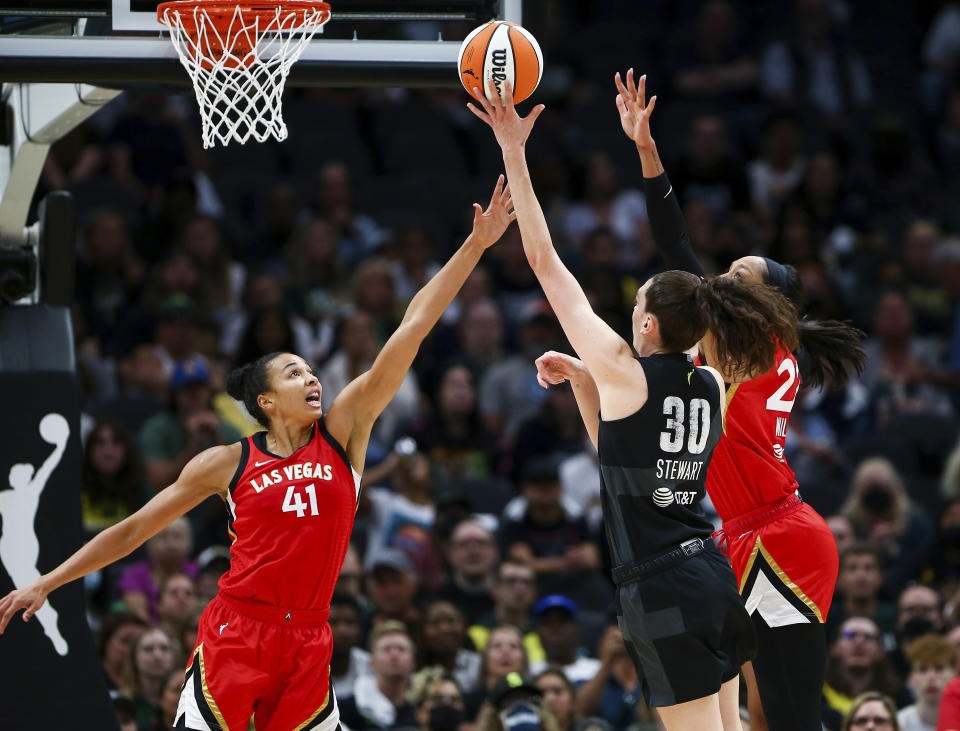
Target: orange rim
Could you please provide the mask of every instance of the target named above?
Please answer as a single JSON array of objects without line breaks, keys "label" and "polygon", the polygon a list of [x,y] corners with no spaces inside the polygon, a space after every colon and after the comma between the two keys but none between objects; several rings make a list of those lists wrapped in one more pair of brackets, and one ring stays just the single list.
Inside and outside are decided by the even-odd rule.
[{"label": "orange rim", "polygon": [[186,30],[196,30],[198,24],[195,20],[194,9],[201,9],[211,25],[221,32],[229,30],[234,15],[238,7],[244,16],[269,20],[277,16],[277,7],[283,11],[282,15],[296,14],[296,23],[302,24],[306,20],[308,13],[321,12],[320,24],[326,23],[330,19],[331,7],[329,3],[318,0],[284,0],[272,3],[264,0],[236,0],[232,2],[221,0],[172,0],[158,5],[157,10],[158,21],[166,26],[165,15],[169,10],[180,11],[180,22]]}]

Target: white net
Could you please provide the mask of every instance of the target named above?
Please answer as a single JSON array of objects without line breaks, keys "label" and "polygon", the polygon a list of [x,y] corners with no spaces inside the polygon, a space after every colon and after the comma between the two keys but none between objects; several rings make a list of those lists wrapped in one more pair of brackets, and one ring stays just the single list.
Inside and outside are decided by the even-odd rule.
[{"label": "white net", "polygon": [[232,139],[242,144],[252,138],[261,143],[271,137],[283,141],[289,132],[282,118],[281,99],[289,70],[299,57],[305,46],[330,18],[329,4],[318,2],[259,3],[255,6],[220,4],[204,4],[202,0],[189,3],[166,3],[158,9],[159,21],[169,27],[174,46],[193,83],[202,119],[203,148],[211,148],[217,141],[226,146]]}]

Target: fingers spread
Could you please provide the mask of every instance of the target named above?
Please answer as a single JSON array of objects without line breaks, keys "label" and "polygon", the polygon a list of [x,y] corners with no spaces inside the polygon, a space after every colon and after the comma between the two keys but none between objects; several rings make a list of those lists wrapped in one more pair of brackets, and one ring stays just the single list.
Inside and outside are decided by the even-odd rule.
[{"label": "fingers spread", "polygon": [[476,116],[490,126],[491,122],[489,116],[485,113],[476,108],[473,104],[468,102],[467,106],[470,111]]}]

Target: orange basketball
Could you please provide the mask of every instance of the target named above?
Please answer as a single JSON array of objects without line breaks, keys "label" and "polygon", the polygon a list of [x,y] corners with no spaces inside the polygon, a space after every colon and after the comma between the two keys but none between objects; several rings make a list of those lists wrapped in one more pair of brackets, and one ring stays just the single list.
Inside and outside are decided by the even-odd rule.
[{"label": "orange basketball", "polygon": [[532,94],[541,80],[543,65],[542,52],[534,36],[522,27],[514,23],[505,21],[492,21],[473,30],[464,40],[459,50],[458,67],[461,82],[466,90],[475,98],[474,87],[480,87],[488,100],[494,101],[488,86],[490,78],[495,81],[498,93],[502,93],[503,84],[506,80],[512,83],[514,102],[521,102]]}]

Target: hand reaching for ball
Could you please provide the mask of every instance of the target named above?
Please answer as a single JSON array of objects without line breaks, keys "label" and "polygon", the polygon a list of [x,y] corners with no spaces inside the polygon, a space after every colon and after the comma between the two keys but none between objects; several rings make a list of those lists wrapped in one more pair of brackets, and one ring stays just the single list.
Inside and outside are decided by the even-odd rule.
[{"label": "hand reaching for ball", "polygon": [[616,103],[620,115],[622,127],[629,138],[640,148],[649,148],[655,144],[651,134],[649,119],[655,107],[657,97],[653,96],[647,105],[646,100],[646,75],[641,75],[638,85],[634,83],[633,69],[628,69],[625,85],[618,71],[615,77],[615,84],[618,91]]},{"label": "hand reaching for ball", "polygon": [[474,91],[484,111],[480,111],[472,102],[467,105],[470,111],[492,128],[498,143],[504,151],[523,147],[536,120],[545,108],[542,104],[535,106],[526,117],[520,117],[517,113],[513,102],[512,87],[509,81],[504,81],[502,97],[496,93],[496,83],[491,79],[488,84],[495,101],[491,102],[481,94],[479,88],[475,87]]}]

